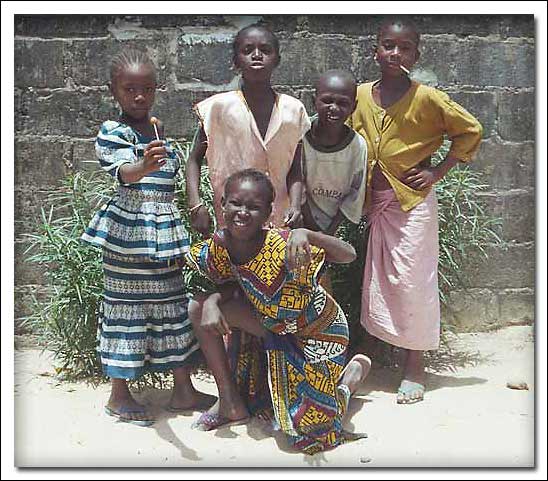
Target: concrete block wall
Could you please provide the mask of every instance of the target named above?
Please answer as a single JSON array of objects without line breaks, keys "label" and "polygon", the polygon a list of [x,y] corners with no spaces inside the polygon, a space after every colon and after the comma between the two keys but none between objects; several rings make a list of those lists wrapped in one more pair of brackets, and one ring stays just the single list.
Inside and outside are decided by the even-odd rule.
[{"label": "concrete block wall", "polygon": [[[27,314],[31,292],[45,296],[43,272],[24,261],[25,235],[36,230],[40,206],[47,206],[46,199],[69,169],[82,169],[94,161],[93,140],[101,122],[118,114],[107,87],[109,62],[113,54],[128,45],[146,50],[158,66],[160,84],[154,113],[165,122],[168,137],[187,138],[197,123],[191,110],[192,104],[214,93],[235,88],[237,80],[231,66],[231,40],[239,28],[259,20],[265,21],[280,37],[282,61],[273,78],[277,89],[300,98],[312,113],[313,83],[321,72],[330,68],[347,68],[361,81],[376,79],[379,73],[372,56],[375,34],[384,17],[360,15],[292,16],[155,15],[141,16],[103,15],[64,15],[36,16],[15,16],[15,277],[16,319]],[[425,15],[412,17],[422,33],[421,58],[413,71],[417,79],[442,89],[479,118],[484,127],[484,140],[472,168],[485,172],[490,188],[485,203],[503,218],[503,236],[509,243],[508,250],[492,249],[489,260],[471,259],[462,267],[468,289],[451,294],[451,310],[443,313],[461,328],[469,330],[534,321],[535,226],[535,21],[532,15]]]}]

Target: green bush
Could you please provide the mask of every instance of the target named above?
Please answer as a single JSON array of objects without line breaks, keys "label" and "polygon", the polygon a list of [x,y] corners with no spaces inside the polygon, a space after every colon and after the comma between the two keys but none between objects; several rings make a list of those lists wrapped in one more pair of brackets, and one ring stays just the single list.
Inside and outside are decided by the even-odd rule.
[{"label": "green bush", "polygon": [[[30,261],[45,265],[48,282],[52,289],[52,295],[47,303],[36,303],[33,315],[25,322],[43,336],[48,349],[53,352],[59,365],[58,372],[69,379],[102,377],[96,353],[96,319],[101,300],[103,283],[100,251],[83,243],[79,239],[94,213],[115,190],[114,181],[103,172],[87,173],[77,172],[66,177],[61,191],[49,197],[50,211],[42,211],[42,223],[37,234],[30,236]],[[440,235],[440,297],[445,302],[448,291],[460,285],[459,270],[463,257],[477,251],[483,253],[485,244],[501,241],[496,233],[497,223],[479,204],[477,194],[487,188],[480,175],[465,167],[453,169],[436,187],[439,203]],[[347,314],[350,323],[352,348],[368,337],[359,323],[361,284],[365,254],[364,225],[342,224],[338,234],[358,248],[358,259],[350,265],[333,266],[332,279],[336,296]],[[191,292],[204,290],[210,287],[205,279],[189,268],[184,268],[183,273],[186,284]],[[177,184],[177,199],[185,227],[191,232],[186,203],[184,184],[184,168]],[[203,167],[201,179],[202,196],[211,213],[212,191],[208,181],[207,168]],[[160,387],[170,382],[163,374],[148,374],[136,384],[152,384]],[[189,144],[175,144],[183,167],[188,156]],[[391,351],[386,350],[375,356],[382,363],[390,363]]]}]

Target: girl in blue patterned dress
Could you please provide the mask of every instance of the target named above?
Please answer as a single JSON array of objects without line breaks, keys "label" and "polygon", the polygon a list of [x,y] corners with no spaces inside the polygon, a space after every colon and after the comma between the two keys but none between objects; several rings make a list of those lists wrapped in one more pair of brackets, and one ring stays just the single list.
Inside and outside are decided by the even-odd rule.
[{"label": "girl in blue patterned dress", "polygon": [[119,181],[117,194],[97,212],[82,237],[86,242],[103,249],[104,297],[99,324],[99,352],[104,374],[112,379],[111,396],[105,408],[106,412],[122,421],[144,426],[150,426],[154,421],[143,405],[139,404],[130,393],[126,380],[138,378],[147,371],[173,370],[174,388],[168,409],[175,411],[208,408],[215,398],[195,390],[190,379],[191,360],[200,350],[187,314],[188,300],[181,271],[181,261],[190,243],[174,201],[175,178],[179,165],[176,155],[165,140],[156,140],[149,113],[153,105],[156,87],[156,68],[143,52],[128,50],[114,56],[111,67],[111,92],[121,108],[120,119],[106,121],[101,126],[95,145],[101,167]]},{"label": "girl in blue patterned dress", "polygon": [[[217,383],[219,394],[218,411],[203,413],[194,425],[203,430],[215,429],[223,425],[245,422],[253,410],[237,388],[239,371],[231,372],[221,337],[235,327],[263,339],[268,359],[267,377],[256,381],[268,382],[275,427],[287,434],[294,449],[310,454],[333,448],[360,435],[345,432],[342,427],[350,396],[367,376],[371,362],[365,355],[357,355],[345,366],[348,341],[348,324],[342,309],[318,282],[325,262],[350,263],[356,255],[353,247],[339,238],[301,228],[292,231],[263,228],[270,216],[274,197],[274,187],[266,175],[256,169],[246,169],[230,176],[226,181],[222,205],[226,228],[215,233],[211,238],[193,245],[186,256],[188,262],[219,286],[219,291],[209,296],[197,296],[189,305],[189,313],[205,357]],[[243,291],[245,299],[233,297]],[[259,386],[254,385],[246,392],[258,390]]]}]

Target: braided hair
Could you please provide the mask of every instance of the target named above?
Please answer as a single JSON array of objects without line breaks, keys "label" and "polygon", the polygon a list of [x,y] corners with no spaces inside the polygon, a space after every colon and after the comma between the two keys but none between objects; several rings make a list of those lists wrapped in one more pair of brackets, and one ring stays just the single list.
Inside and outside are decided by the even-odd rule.
[{"label": "braided hair", "polygon": [[156,75],[156,68],[152,60],[148,56],[147,54],[139,50],[132,48],[123,50],[114,56],[111,61],[110,68],[110,80],[112,84],[122,70],[135,65],[146,65],[151,67]]}]

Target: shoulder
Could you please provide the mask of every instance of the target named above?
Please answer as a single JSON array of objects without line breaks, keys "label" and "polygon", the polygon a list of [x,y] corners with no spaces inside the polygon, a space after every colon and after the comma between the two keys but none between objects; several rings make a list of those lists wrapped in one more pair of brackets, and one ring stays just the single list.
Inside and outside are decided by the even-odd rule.
[{"label": "shoulder", "polygon": [[371,90],[371,89],[373,82],[367,82],[359,85],[358,84],[357,90],[357,94],[358,98],[368,95]]},{"label": "shoulder", "polygon": [[107,120],[101,125],[96,139],[101,142],[107,142],[132,145],[135,143],[136,135],[135,131],[130,127],[117,121]]},{"label": "shoulder", "polygon": [[297,111],[302,111],[306,114],[306,110],[304,104],[298,99],[294,97],[287,94],[278,93],[278,102],[279,106],[285,109],[291,109]]},{"label": "shoulder", "polygon": [[233,103],[238,97],[238,91],[227,91],[229,92],[224,92],[213,95],[197,103],[196,107],[201,109],[202,108],[227,105]]},{"label": "shoulder", "polygon": [[435,105],[439,105],[451,100],[448,94],[444,92],[433,87],[422,84],[417,83],[416,90],[416,97],[421,100],[429,102]]}]

